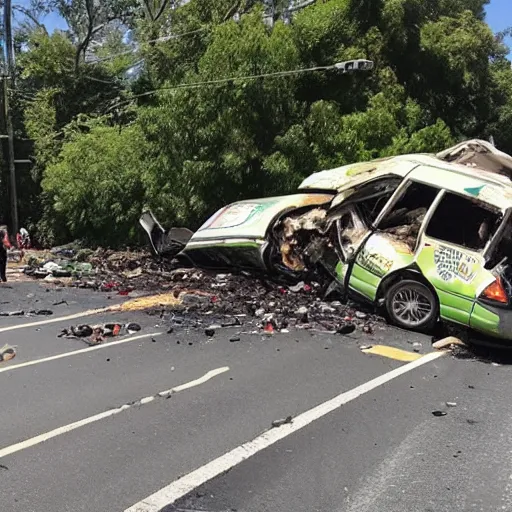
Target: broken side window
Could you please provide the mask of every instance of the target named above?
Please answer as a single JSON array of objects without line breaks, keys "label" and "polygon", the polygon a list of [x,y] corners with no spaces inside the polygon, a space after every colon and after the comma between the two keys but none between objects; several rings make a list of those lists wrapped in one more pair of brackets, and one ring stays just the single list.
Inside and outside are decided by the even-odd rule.
[{"label": "broken side window", "polygon": [[388,176],[383,178],[380,178],[361,186],[357,192],[350,197],[349,202],[357,204],[357,209],[363,221],[367,226],[371,226],[404,178],[397,176]]},{"label": "broken side window", "polygon": [[338,242],[343,256],[343,260],[346,261],[352,256],[364,237],[368,233],[368,229],[362,221],[356,211],[351,206],[345,211],[343,212],[337,222]]},{"label": "broken side window", "polygon": [[447,192],[443,197],[426,229],[426,235],[439,240],[448,242],[477,251],[483,250],[498,228],[501,221],[501,214],[494,211],[482,203],[478,203],[462,196]]},{"label": "broken side window", "polygon": [[[485,268],[489,269],[493,268],[497,265],[504,260],[511,260],[512,256],[512,226],[510,223],[510,219],[508,219],[500,238],[496,248],[494,250],[489,256],[489,259],[486,263]],[[507,268],[510,266],[508,264]]]},{"label": "broken side window", "polygon": [[440,191],[440,189],[424,184],[416,182],[411,182],[396,203],[379,224],[378,229],[395,236],[406,243],[412,248],[414,248],[420,228],[428,210]]}]

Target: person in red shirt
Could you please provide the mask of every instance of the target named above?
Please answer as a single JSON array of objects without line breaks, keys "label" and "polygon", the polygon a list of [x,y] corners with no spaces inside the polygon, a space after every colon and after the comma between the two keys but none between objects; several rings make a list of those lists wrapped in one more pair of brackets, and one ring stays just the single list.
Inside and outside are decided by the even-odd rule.
[{"label": "person in red shirt", "polygon": [[16,236],[16,240],[18,249],[22,250],[25,249],[30,249],[30,237],[28,232],[25,228],[21,228],[19,233]]},{"label": "person in red shirt", "polygon": [[4,226],[0,226],[0,282],[7,282],[6,276],[7,258],[7,249],[10,249],[11,247],[9,240],[7,228]]}]

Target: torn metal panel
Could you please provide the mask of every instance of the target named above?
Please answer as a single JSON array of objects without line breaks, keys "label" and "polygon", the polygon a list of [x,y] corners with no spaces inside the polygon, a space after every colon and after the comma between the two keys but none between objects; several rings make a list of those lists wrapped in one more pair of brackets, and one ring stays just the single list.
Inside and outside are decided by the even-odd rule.
[{"label": "torn metal panel", "polygon": [[157,254],[163,256],[172,257],[179,253],[187,244],[193,235],[193,232],[186,228],[173,228],[167,233],[149,209],[140,216],[139,222],[148,235],[150,240],[153,251]]},{"label": "torn metal panel", "polygon": [[313,174],[304,180],[299,187],[299,190],[324,190],[335,191],[339,193],[345,190],[367,182],[372,179],[388,175],[403,178],[415,167],[419,164],[412,159],[407,160],[399,157],[395,157],[348,165],[334,169],[321,171]]},{"label": "torn metal panel", "polygon": [[273,230],[273,239],[278,247],[278,254],[274,253],[273,265],[277,271],[284,266],[288,271],[297,273],[317,272],[320,268],[326,271],[331,275],[335,275],[335,269],[340,257],[337,253],[334,243],[337,239],[337,232],[335,223],[337,219],[328,217],[326,208],[316,208],[302,213],[298,212],[287,216],[277,222]]},{"label": "torn metal panel", "polygon": [[[279,222],[273,230],[278,240],[283,264],[291,270],[295,272],[301,272],[306,270],[307,266],[305,259],[305,255],[310,244],[315,242],[315,238],[324,234],[326,226],[325,222],[327,214],[326,210],[321,208],[316,208],[297,216],[288,216]],[[324,245],[327,241],[320,241],[320,244],[316,243],[316,251],[310,248],[310,252],[316,255],[320,247]]]},{"label": "torn metal panel", "polygon": [[327,214],[325,209],[316,208],[297,218],[287,217],[283,222],[283,235],[287,238],[293,237],[294,233],[300,230],[307,230],[309,231],[314,230],[321,231]]},{"label": "torn metal panel", "polygon": [[253,239],[257,240],[266,238],[269,227],[286,212],[305,207],[326,204],[332,200],[333,194],[302,193],[292,195],[237,202],[220,210],[204,223],[192,238],[190,242],[205,242],[209,240],[227,240],[235,238]]},{"label": "torn metal panel", "polygon": [[505,176],[510,179],[512,178],[512,157],[509,155],[499,150],[489,142],[477,139],[462,142],[437,154],[436,157],[442,160],[488,171]]}]

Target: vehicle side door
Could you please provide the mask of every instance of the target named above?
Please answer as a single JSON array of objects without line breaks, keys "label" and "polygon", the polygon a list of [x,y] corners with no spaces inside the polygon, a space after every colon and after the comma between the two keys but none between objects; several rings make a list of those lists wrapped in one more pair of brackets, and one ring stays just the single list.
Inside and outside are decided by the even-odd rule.
[{"label": "vehicle side door", "polygon": [[335,271],[338,281],[342,283],[344,287],[348,286],[348,280],[354,260],[360,248],[372,233],[372,227],[373,223],[403,181],[402,177],[394,175],[380,177],[364,184],[344,191],[337,196],[329,213],[329,217],[334,220],[335,236],[334,244],[337,248],[338,260]]},{"label": "vehicle side door", "polygon": [[422,273],[433,286],[438,296],[441,318],[469,326],[476,299],[482,289],[492,281],[492,275],[485,267],[485,251],[501,223],[502,219],[501,212],[484,203],[471,198],[444,190],[435,208],[430,214],[420,241],[416,262]]},{"label": "vehicle side door", "polygon": [[383,279],[391,273],[409,266],[413,264],[419,235],[427,213],[438,196],[440,189],[426,184],[407,179],[401,185],[374,221],[373,230],[358,250],[351,268],[348,283],[350,291],[372,301],[376,299],[379,287]]}]

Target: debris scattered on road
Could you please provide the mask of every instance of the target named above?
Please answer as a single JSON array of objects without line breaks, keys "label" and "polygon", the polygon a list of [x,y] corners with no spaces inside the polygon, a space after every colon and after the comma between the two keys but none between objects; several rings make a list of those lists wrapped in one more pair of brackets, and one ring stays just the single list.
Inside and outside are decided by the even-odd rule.
[{"label": "debris scattered on road", "polygon": [[129,334],[133,334],[133,333],[141,331],[142,327],[138,324],[133,322],[126,325],[126,329]]},{"label": "debris scattered on road", "polygon": [[270,335],[274,333],[274,327],[272,323],[271,322],[267,322],[265,325],[263,331],[264,329],[265,334],[269,334]]},{"label": "debris scattered on road", "polygon": [[452,408],[457,406],[457,403],[455,402],[446,402],[446,406],[448,407],[452,407]]},{"label": "debris scattered on road", "polygon": [[455,345],[461,346],[465,346],[465,343],[461,340],[460,339],[453,336],[449,336],[433,343],[433,348],[440,349],[449,348]]},{"label": "debris scattered on road", "polygon": [[0,312],[0,317],[26,316],[35,316],[33,315],[42,316],[48,316],[53,315],[53,311],[45,309],[40,309],[42,310],[31,310],[25,313],[26,312],[22,310],[18,310],[9,312]]},{"label": "debris scattered on road", "polygon": [[282,293],[289,288],[265,279],[255,277],[245,273],[233,274],[216,274],[208,272],[186,269],[179,269],[170,273],[169,292],[157,296],[136,298],[118,307],[120,311],[144,309],[151,315],[158,316],[161,321],[168,323],[168,328],[188,330],[194,328],[208,329],[217,324],[216,330],[244,325],[249,327],[248,331],[253,334],[283,334],[295,329],[334,334],[348,335],[359,329],[363,332],[369,334],[373,333],[373,325],[384,322],[382,318],[369,311],[365,311],[365,319],[358,319],[353,303],[334,300],[327,302],[323,299],[318,283],[313,282],[307,290],[299,293]]},{"label": "debris scattered on road", "polygon": [[4,317],[11,316],[22,316],[26,313],[24,311],[18,310],[20,311],[4,312],[0,312],[0,316]]},{"label": "debris scattered on road", "polygon": [[370,350],[372,347],[372,345],[362,345],[358,348],[361,348],[359,349],[363,351],[366,350]]},{"label": "debris scattered on road", "polygon": [[63,329],[57,336],[58,338],[75,339],[81,339],[90,345],[94,345],[104,342],[105,338],[118,336],[127,333],[132,334],[141,330],[141,326],[139,324],[131,323],[125,325],[121,323],[105,323],[107,324],[89,326],[91,325],[84,324]]},{"label": "debris scattered on road", "polygon": [[338,334],[347,335],[352,333],[356,330],[356,326],[353,324],[346,324],[337,327],[336,332]]},{"label": "debris scattered on road", "polygon": [[46,309],[43,309],[39,310],[33,310],[28,313],[31,314],[32,314],[40,316],[49,316],[53,315],[53,311]]},{"label": "debris scattered on road", "polygon": [[223,321],[221,325],[221,327],[229,327],[240,326],[241,324],[241,322],[239,318],[233,317],[234,318],[229,318]]},{"label": "debris scattered on road", "polygon": [[138,267],[138,268],[132,271],[128,271],[123,273],[126,278],[131,279],[138,277],[140,277],[143,273],[143,271],[141,267]]},{"label": "debris scattered on road", "polygon": [[231,342],[236,342],[240,341],[241,338],[238,336],[233,336],[228,340]]},{"label": "debris scattered on road", "polygon": [[0,348],[0,361],[7,361],[13,359],[16,355],[16,350],[14,346],[11,346],[7,344],[4,345],[4,346]]},{"label": "debris scattered on road", "polygon": [[100,248],[94,251],[89,249],[82,249],[75,243],[67,246],[57,247],[49,251],[43,250],[24,250],[14,259],[23,264],[23,273],[31,278],[41,279],[60,286],[67,286],[125,293],[131,289],[155,289],[161,287],[169,277],[168,272],[172,267],[164,262],[156,262],[151,254],[146,251],[123,251],[117,252]]},{"label": "debris scattered on road", "polygon": [[446,415],[448,414],[444,411],[436,410],[437,411],[433,411],[432,414],[437,417],[447,416]]},{"label": "debris scattered on road", "polygon": [[93,332],[93,328],[88,325],[79,325],[76,327],[72,326],[68,329],[63,329],[57,337],[78,338],[91,336]]},{"label": "debris scattered on road", "polygon": [[104,341],[103,330],[101,327],[95,327],[94,329],[93,327],[93,332],[88,341],[89,346],[90,345],[96,345],[101,343]]},{"label": "debris scattered on road", "polygon": [[291,415],[285,418],[277,420],[274,420],[272,423],[272,428],[277,428],[282,426],[286,424],[291,424],[293,421],[293,419]]}]

